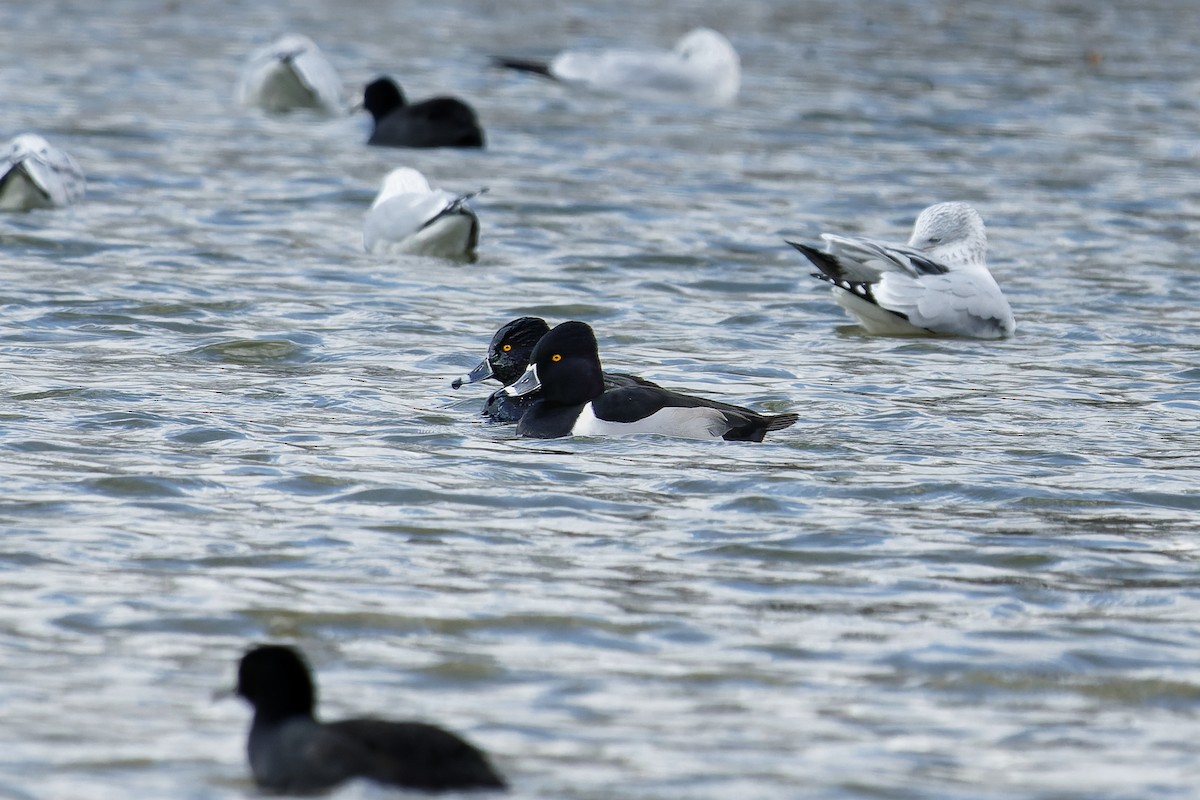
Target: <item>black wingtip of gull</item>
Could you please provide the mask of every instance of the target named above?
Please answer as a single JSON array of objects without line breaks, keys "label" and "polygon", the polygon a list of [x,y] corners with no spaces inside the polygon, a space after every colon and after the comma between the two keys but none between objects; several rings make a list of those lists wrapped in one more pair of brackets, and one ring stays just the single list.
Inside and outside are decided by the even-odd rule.
[{"label": "black wingtip of gull", "polygon": [[494,56],[491,61],[495,66],[539,75],[549,78],[553,78],[551,73],[549,63],[531,59],[524,59]]},{"label": "black wingtip of gull", "polygon": [[812,246],[789,240],[784,241],[806,256],[813,265],[822,271],[817,277],[825,277],[839,281],[845,275],[844,270],[836,258],[831,254]]}]

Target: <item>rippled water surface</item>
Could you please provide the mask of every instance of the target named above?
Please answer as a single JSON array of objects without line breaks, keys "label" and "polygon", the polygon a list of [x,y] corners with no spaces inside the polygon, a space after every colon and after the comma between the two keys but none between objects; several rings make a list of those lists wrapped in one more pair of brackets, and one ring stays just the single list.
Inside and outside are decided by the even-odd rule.
[{"label": "rippled water surface", "polygon": [[[328,717],[366,712],[441,721],[489,750],[521,798],[1189,798],[1200,780],[1200,589],[1196,541],[1200,507],[1200,282],[1195,233],[1200,223],[1200,6],[1186,0],[930,2],[544,3],[49,1],[0,5],[3,136],[34,129],[75,155],[90,178],[81,206],[0,218],[0,710],[0,796],[18,798],[242,797],[255,794],[242,751],[249,709],[209,697],[232,684],[236,657],[256,640],[295,642],[317,666]],[[801,422],[758,446],[644,438],[525,441],[476,417],[488,388],[449,389],[504,321],[525,313],[592,323],[607,365],[728,401],[801,414]],[[782,239],[832,229],[902,240],[920,208],[950,198],[971,201],[987,220],[993,270],[1019,317],[1017,338],[1004,342],[864,337]],[[389,71],[416,97],[454,91],[476,105],[491,145],[478,153],[367,149],[364,118],[267,117],[232,106],[233,82],[247,52],[292,29],[316,38],[352,88]],[[738,104],[716,111],[582,94],[489,67],[489,54],[546,55],[566,44],[666,45],[697,23],[723,29],[741,52],[745,76]],[[359,225],[384,171],[411,164],[451,190],[491,189],[477,203],[484,230],[477,265],[364,255]],[[387,797],[378,787],[351,786],[341,796]]]}]

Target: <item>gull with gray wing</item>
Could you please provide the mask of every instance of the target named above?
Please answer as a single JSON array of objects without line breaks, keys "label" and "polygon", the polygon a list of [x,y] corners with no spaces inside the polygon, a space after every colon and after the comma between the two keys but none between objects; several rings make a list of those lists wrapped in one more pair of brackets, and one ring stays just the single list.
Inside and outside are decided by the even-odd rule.
[{"label": "gull with gray wing", "polygon": [[346,111],[342,82],[333,66],[315,43],[307,37],[299,34],[288,34],[254,52],[247,61],[240,76],[236,94],[239,104],[245,107],[255,107],[271,113],[282,113],[298,109],[312,109],[334,117]]},{"label": "gull with gray wing", "polygon": [[28,211],[34,209],[67,206],[78,200],[85,192],[85,178],[79,166],[69,154],[51,144],[38,134],[22,134],[10,140],[0,153],[0,211]]},{"label": "gull with gray wing", "polygon": [[790,240],[786,241],[806,256],[819,271],[812,276],[831,284],[835,301],[857,318],[868,333],[890,335],[936,334],[991,339],[1011,337],[1017,328],[1013,312],[986,264],[987,240],[983,220],[975,209],[963,202],[946,202],[927,207],[917,218],[908,245],[889,244],[870,239],[823,233],[824,249]]},{"label": "gull with gray wing", "polygon": [[479,220],[469,201],[487,189],[459,194],[432,188],[425,176],[415,169],[400,166],[389,173],[364,220],[363,229],[363,243],[365,250],[372,253],[428,255],[451,259],[474,261],[479,238]]},{"label": "gull with gray wing", "polygon": [[714,106],[728,105],[737,97],[740,87],[740,59],[737,52],[725,36],[709,28],[697,28],[684,35],[671,50],[635,50],[626,48],[565,50],[548,62],[526,59],[499,57],[494,59],[496,65],[549,77],[566,84],[607,93],[685,101]]}]

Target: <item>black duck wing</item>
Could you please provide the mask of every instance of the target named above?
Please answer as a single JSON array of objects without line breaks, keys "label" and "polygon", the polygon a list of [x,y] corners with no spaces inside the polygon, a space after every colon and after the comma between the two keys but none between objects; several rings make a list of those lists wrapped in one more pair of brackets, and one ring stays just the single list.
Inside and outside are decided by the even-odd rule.
[{"label": "black duck wing", "polygon": [[622,373],[617,373],[603,372],[604,383],[605,389],[622,388],[637,386],[643,386],[657,388],[662,388],[657,384],[638,376]]},{"label": "black duck wing", "polygon": [[377,145],[422,148],[443,147],[484,147],[484,135],[473,110],[464,103],[454,98],[440,97],[400,108],[377,123],[368,144]]},{"label": "black duck wing", "polygon": [[[726,427],[720,438],[732,441],[762,441],[768,431],[779,430],[795,423],[799,419],[796,414],[762,415],[742,407],[664,389],[658,386],[638,384],[609,390],[592,401],[593,414],[604,421],[620,423],[633,423],[651,416],[665,409],[676,408],[708,409],[718,412]],[[720,431],[719,427],[713,431],[714,436]]]},{"label": "black duck wing", "polygon": [[326,726],[353,739],[374,755],[371,777],[381,782],[430,791],[457,789],[504,789],[506,784],[481,751],[460,737],[439,727],[417,722],[396,722],[372,719],[355,719],[330,724]]}]

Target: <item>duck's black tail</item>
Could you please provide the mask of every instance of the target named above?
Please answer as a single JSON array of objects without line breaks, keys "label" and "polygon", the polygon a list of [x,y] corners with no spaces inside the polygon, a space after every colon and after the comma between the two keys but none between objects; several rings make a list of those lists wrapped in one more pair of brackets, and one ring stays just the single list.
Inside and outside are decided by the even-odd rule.
[{"label": "duck's black tail", "polygon": [[766,416],[766,431],[778,431],[789,427],[796,423],[799,418],[798,414],[790,412],[771,416]]},{"label": "duck's black tail", "polygon": [[766,433],[784,429],[796,423],[799,418],[798,414],[789,412],[777,415],[747,415],[743,417],[744,421],[739,424],[730,415],[726,415],[727,422],[736,423],[721,438],[730,441],[747,441],[760,442],[764,440]]}]

